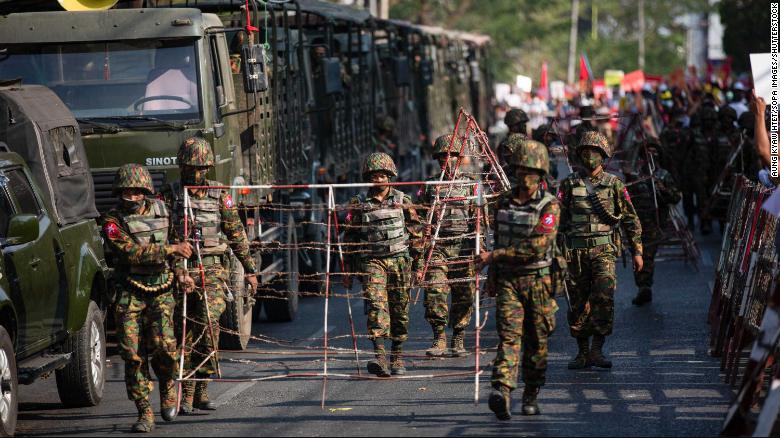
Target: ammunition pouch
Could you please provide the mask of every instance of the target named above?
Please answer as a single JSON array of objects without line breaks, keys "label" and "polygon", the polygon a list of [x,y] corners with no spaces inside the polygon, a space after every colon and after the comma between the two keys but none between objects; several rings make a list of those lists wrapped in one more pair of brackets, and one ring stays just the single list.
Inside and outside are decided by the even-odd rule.
[{"label": "ammunition pouch", "polygon": [[603,203],[603,200],[597,196],[595,192],[589,192],[587,196],[588,201],[592,204],[593,210],[604,223],[610,226],[614,226],[618,224],[622,218],[622,215],[616,216],[608,212],[606,208]]}]

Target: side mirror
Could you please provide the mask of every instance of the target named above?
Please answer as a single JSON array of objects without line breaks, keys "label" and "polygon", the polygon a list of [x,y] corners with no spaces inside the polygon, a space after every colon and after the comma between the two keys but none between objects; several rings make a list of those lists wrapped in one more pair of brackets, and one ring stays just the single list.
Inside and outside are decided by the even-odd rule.
[{"label": "side mirror", "polygon": [[251,93],[267,91],[268,87],[268,82],[265,63],[264,49],[262,45],[257,44],[247,45],[242,46],[241,53],[242,60],[245,91]]},{"label": "side mirror", "polygon": [[343,86],[341,73],[342,71],[341,60],[337,57],[330,57],[321,59],[325,81],[325,93],[330,95],[343,92]]},{"label": "side mirror", "polygon": [[13,216],[10,220],[7,233],[6,246],[19,245],[31,242],[38,238],[39,230],[39,223],[37,215],[27,214],[18,214]]}]

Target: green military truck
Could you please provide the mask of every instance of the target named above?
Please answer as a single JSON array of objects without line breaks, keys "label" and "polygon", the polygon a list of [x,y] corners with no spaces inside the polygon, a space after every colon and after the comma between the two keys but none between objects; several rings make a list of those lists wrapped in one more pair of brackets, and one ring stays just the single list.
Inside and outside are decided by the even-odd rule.
[{"label": "green military truck", "polygon": [[104,311],[107,305],[106,286],[108,275],[92,192],[92,182],[77,123],[60,99],[44,86],[0,86],[0,180],[0,332],[0,434],[13,435],[16,422],[18,384],[29,384],[39,377],[55,372],[60,401],[69,406],[94,406],[102,400],[104,386],[106,349],[104,325]]}]

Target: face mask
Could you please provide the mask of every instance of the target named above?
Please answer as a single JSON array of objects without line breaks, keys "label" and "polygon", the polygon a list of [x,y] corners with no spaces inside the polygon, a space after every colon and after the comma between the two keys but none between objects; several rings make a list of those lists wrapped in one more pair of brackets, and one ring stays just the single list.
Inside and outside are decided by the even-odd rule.
[{"label": "face mask", "polygon": [[538,187],[541,181],[541,176],[537,174],[519,173],[516,175],[517,189],[524,192],[531,192],[535,191]]},{"label": "face mask", "polygon": [[138,201],[130,200],[122,198],[122,208],[126,211],[132,214],[138,213],[143,205],[144,201],[143,199]]},{"label": "face mask", "polygon": [[187,166],[182,169],[182,182],[186,185],[203,185],[205,182],[205,172],[200,172],[201,176],[199,178],[197,168]]},{"label": "face mask", "polygon": [[598,152],[594,151],[583,151],[580,156],[582,160],[584,165],[591,171],[597,168],[603,163],[603,159],[602,155]]}]

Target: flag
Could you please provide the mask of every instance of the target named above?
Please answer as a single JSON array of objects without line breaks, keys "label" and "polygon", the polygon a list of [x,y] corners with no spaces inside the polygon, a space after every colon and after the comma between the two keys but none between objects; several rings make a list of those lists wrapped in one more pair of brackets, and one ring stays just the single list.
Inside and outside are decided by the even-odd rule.
[{"label": "flag", "polygon": [[542,63],[541,74],[539,87],[536,95],[545,100],[546,100],[549,94],[548,91],[549,84],[548,83],[548,65],[546,61]]},{"label": "flag", "polygon": [[580,71],[579,76],[580,81],[585,81],[592,80],[594,77],[593,73],[586,55],[583,51],[580,57],[580,63],[579,67]]}]

